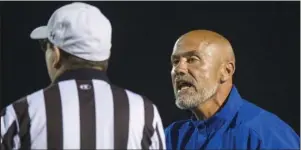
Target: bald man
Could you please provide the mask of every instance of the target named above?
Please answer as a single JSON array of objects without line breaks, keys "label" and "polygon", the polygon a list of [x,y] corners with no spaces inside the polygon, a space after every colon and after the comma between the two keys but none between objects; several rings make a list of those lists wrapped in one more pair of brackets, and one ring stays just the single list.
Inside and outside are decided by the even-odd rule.
[{"label": "bald man", "polygon": [[235,71],[235,57],[230,42],[222,36],[214,32],[205,30],[196,30],[187,33],[180,37],[175,44],[171,58],[172,65],[173,65],[171,73],[173,86],[176,99],[176,104],[178,108],[191,111],[194,115],[193,119],[174,122],[166,128],[165,133],[166,135],[167,149],[300,149],[300,141],[299,137],[290,126],[275,115],[243,99],[239,94],[237,89],[233,83],[233,75]]}]

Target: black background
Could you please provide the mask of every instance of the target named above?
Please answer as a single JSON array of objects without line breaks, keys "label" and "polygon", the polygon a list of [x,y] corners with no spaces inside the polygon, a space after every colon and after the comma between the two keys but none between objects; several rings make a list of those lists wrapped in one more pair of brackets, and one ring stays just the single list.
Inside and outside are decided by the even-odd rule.
[{"label": "black background", "polygon": [[[215,31],[225,36],[232,44],[236,55],[237,65],[234,81],[242,97],[269,111],[274,113],[294,128],[299,135],[300,125],[300,91],[299,87],[300,79],[300,57],[300,2],[294,2],[87,2],[96,6],[110,19],[113,27],[112,52],[108,74],[113,83],[148,97],[157,105],[161,114],[165,127],[173,121],[188,118],[190,114],[175,107],[170,75],[170,56],[174,43],[180,35],[195,29],[207,29]],[[4,106],[22,97],[48,85],[50,82],[44,60],[44,55],[35,41],[30,40],[29,34],[35,27],[46,24],[53,11],[61,6],[71,2],[2,2],[1,9],[1,68],[2,96],[1,100]]]}]

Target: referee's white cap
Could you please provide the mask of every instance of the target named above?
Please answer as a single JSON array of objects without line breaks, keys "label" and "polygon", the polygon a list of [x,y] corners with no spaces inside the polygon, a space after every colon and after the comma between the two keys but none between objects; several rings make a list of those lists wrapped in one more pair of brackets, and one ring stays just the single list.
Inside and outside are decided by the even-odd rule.
[{"label": "referee's white cap", "polygon": [[50,18],[48,22],[47,26],[42,26],[37,28],[32,31],[30,35],[31,39],[47,39],[51,42],[56,46],[70,54],[86,60],[95,61],[102,61],[107,59],[110,57],[112,30],[111,24],[109,20],[103,15],[99,9],[94,6],[84,3],[80,2],[76,2],[63,6],[55,11]]}]

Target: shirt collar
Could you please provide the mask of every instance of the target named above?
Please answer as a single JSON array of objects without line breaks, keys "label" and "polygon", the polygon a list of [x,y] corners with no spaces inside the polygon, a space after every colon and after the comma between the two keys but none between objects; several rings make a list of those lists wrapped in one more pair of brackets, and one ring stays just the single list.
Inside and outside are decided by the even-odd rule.
[{"label": "shirt collar", "polygon": [[109,82],[109,80],[106,74],[106,72],[100,70],[84,68],[80,68],[82,69],[78,69],[70,70],[66,71],[57,78],[53,83],[55,83],[55,84],[61,81],[73,79],[78,80],[88,80],[97,79],[102,80],[108,82]]},{"label": "shirt collar", "polygon": [[198,120],[193,116],[191,120],[192,125],[196,127],[201,128],[205,127],[208,133],[209,132],[210,133],[214,131],[219,129],[224,123],[229,122],[233,119],[235,115],[238,111],[243,102],[241,97],[239,93],[238,92],[237,88],[233,85],[233,86],[229,95],[225,103],[215,115],[206,120],[202,120],[200,121]]}]

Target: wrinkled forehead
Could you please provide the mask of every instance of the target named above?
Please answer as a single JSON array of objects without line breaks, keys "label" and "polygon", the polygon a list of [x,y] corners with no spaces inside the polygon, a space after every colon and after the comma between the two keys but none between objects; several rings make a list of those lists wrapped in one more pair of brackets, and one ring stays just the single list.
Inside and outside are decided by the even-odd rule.
[{"label": "wrinkled forehead", "polygon": [[188,39],[189,40],[183,39],[179,39],[175,44],[173,49],[172,56],[180,56],[182,55],[196,53],[200,55],[204,55],[208,53],[210,53],[210,49],[212,49],[215,44],[214,44],[211,42],[206,40],[202,40]]}]

